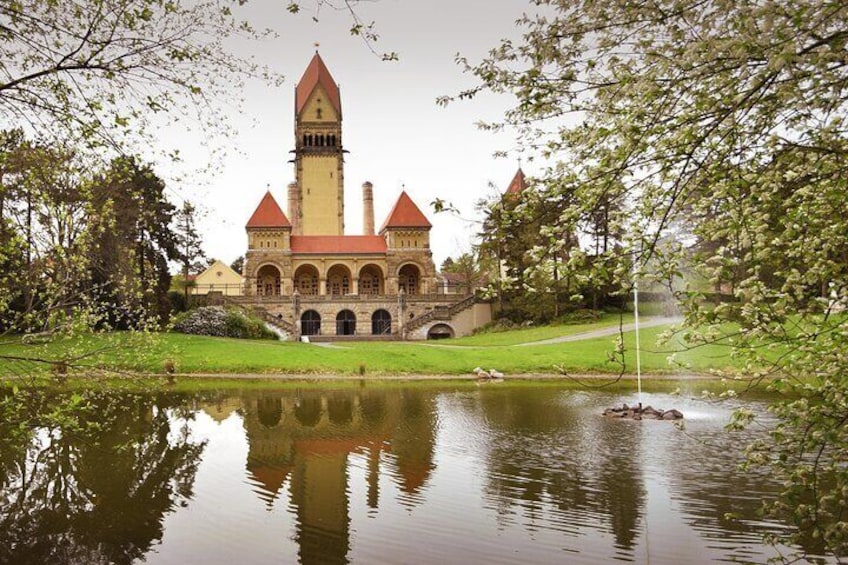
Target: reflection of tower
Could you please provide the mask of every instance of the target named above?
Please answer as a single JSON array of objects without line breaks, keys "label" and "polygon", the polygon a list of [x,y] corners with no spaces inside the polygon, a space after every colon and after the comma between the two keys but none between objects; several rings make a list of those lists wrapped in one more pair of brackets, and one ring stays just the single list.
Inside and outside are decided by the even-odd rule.
[{"label": "reflection of tower", "polygon": [[296,87],[295,98],[295,156],[296,178],[299,191],[299,235],[344,235],[343,157],[342,140],[342,115],[339,89],[317,51]]},{"label": "reflection of tower", "polygon": [[296,515],[300,562],[346,563],[350,546],[349,483],[348,460],[351,454],[368,454],[367,501],[369,508],[376,509],[379,497],[379,471],[383,446],[390,444],[397,471],[396,480],[404,492],[413,494],[425,483],[434,466],[432,460],[435,434],[434,417],[435,408],[431,395],[393,391],[323,391],[306,389],[288,393],[264,393],[244,399],[244,425],[249,445],[247,470],[257,486],[257,494],[271,507],[288,480],[290,497],[287,508]]},{"label": "reflection of tower", "polygon": [[296,443],[295,450],[295,464],[291,480],[291,504],[297,508],[299,555],[301,563],[347,563],[347,554],[349,550],[349,523],[347,483],[348,479],[347,466],[348,451],[330,442],[304,440]]},{"label": "reflection of tower", "polygon": [[392,452],[395,457],[401,488],[406,494],[415,495],[426,482],[434,468],[433,453],[435,442],[435,428],[434,415],[436,409],[431,395],[425,396],[422,392],[409,390],[402,393],[401,410],[405,425],[398,426],[392,440]]}]

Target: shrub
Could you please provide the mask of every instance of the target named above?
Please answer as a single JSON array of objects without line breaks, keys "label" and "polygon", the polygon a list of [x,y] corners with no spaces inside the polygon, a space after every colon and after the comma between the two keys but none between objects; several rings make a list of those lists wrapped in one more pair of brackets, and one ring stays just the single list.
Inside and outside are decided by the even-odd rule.
[{"label": "shrub", "polygon": [[219,306],[200,307],[177,316],[174,322],[174,331],[188,334],[249,339],[277,339],[277,335],[266,327],[262,321],[236,309],[225,309]]}]

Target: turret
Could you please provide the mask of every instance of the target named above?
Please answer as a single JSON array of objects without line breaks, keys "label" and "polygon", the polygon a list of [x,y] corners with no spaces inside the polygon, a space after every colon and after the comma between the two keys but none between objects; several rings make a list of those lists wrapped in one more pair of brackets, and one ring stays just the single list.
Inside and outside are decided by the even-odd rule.
[{"label": "turret", "polygon": [[363,210],[363,235],[375,235],[374,226],[375,226],[374,219],[373,188],[372,183],[366,181],[362,186]]}]

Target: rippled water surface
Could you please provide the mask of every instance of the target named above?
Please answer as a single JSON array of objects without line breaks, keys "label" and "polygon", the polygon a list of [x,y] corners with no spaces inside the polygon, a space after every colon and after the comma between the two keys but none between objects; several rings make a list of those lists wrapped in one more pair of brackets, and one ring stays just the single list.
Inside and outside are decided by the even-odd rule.
[{"label": "rippled water surface", "polygon": [[[610,421],[599,415],[603,408],[633,398],[555,387],[505,384],[480,386],[365,386],[335,390],[328,388],[198,395],[126,394],[105,399],[93,418],[103,424],[98,428],[45,427],[25,445],[3,442],[0,494],[0,561],[20,563],[396,563],[601,563],[615,561],[658,564],[764,561],[775,552],[761,543],[762,535],[778,526],[757,521],[757,509],[775,490],[767,477],[739,473],[736,466],[747,437],[722,430],[734,406],[660,395],[645,395],[646,404],[683,410],[687,417],[685,431],[667,422]],[[765,406],[749,400],[756,411]]]}]

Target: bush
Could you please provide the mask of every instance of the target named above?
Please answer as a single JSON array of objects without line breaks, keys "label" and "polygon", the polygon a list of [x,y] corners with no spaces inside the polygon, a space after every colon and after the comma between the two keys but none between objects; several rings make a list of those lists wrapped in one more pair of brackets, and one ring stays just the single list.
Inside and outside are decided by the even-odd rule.
[{"label": "bush", "polygon": [[277,335],[266,327],[262,321],[236,309],[225,309],[219,306],[209,306],[195,309],[177,316],[174,321],[174,331],[188,334],[249,339],[277,339]]}]

